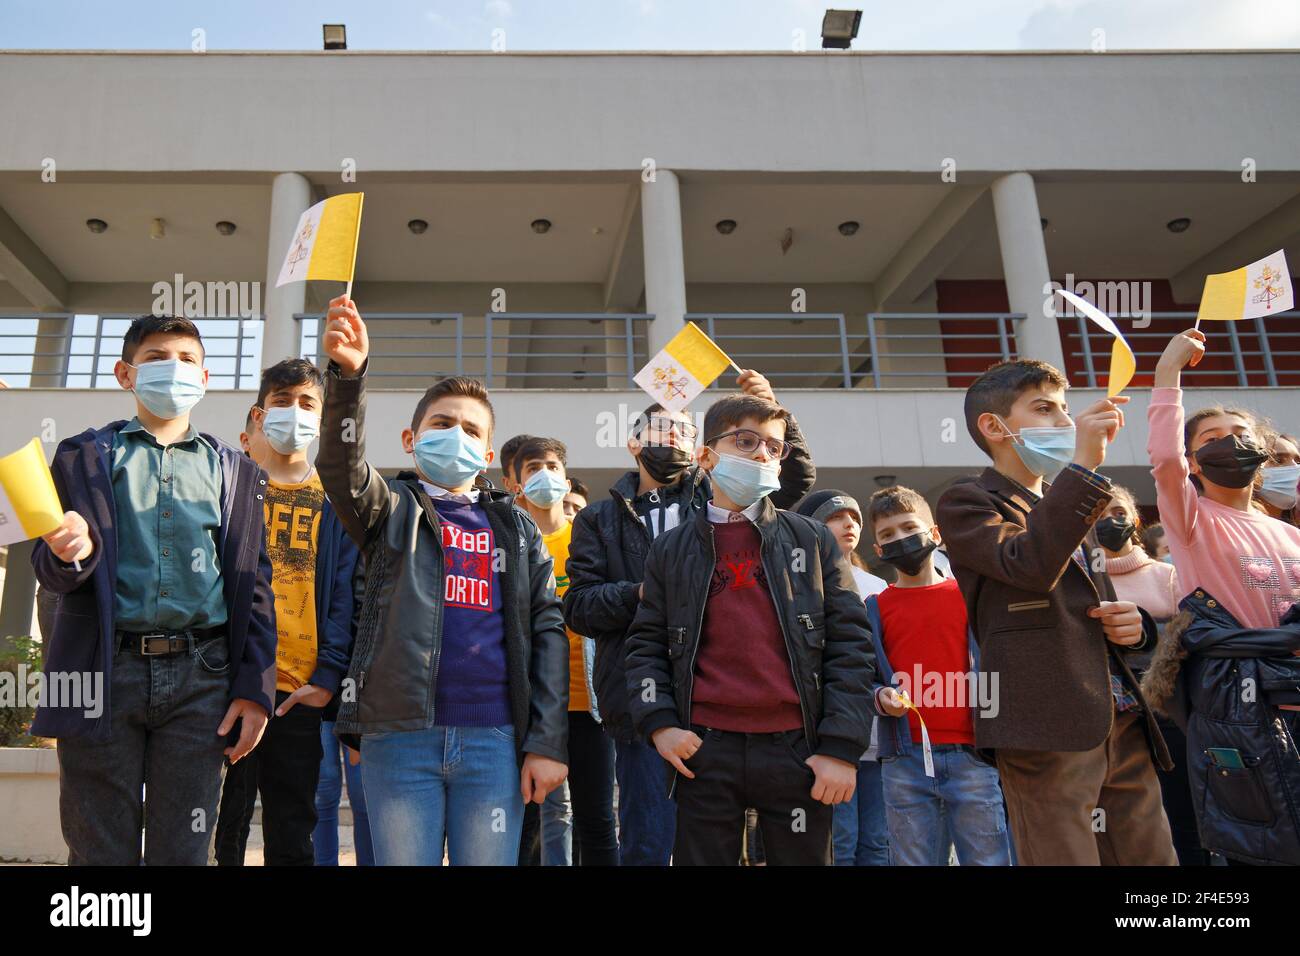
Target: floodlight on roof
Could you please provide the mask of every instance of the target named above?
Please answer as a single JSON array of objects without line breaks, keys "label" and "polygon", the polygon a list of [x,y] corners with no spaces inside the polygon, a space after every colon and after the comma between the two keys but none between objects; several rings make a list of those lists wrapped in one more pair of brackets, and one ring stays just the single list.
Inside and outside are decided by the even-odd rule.
[{"label": "floodlight on roof", "polygon": [[828,9],[824,16],[821,31],[823,49],[848,49],[858,34],[862,14],[861,10],[844,10]]}]

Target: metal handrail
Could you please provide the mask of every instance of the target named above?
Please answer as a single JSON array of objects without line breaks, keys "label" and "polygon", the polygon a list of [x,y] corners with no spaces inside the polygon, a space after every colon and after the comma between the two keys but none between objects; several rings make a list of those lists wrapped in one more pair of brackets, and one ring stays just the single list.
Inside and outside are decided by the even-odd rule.
[{"label": "metal handrail", "polygon": [[[1215,321],[1206,323],[1199,328],[1208,338],[1226,337],[1232,354],[1233,368],[1239,387],[1251,388],[1250,376],[1262,373],[1268,387],[1279,387],[1279,376],[1274,357],[1295,357],[1299,352],[1273,350],[1262,316],[1253,319],[1253,330],[1260,347],[1256,349],[1243,349],[1237,321]],[[1078,339],[1082,351],[1066,351],[1070,358],[1084,358],[1083,373],[1089,387],[1098,387],[1098,371],[1092,345],[1094,337],[1105,343],[1110,339],[1109,334],[1088,321],[1081,312],[1075,316],[1059,315],[1058,321],[1075,320],[1075,328],[1064,332],[1065,340]],[[1169,340],[1169,331],[1143,329],[1120,329],[1131,346],[1141,339]],[[1198,313],[1190,311],[1152,312],[1141,317],[1152,321],[1180,319],[1194,322]],[[1182,371],[1183,376],[1220,376],[1231,373],[1225,369],[1188,369]],[[1159,357],[1164,350],[1146,351],[1133,348],[1135,359]],[[1264,369],[1247,369],[1245,358],[1262,358]],[[1297,332],[1275,331],[1273,337],[1300,336]],[[1300,372],[1285,370],[1280,374],[1295,375]]]}]

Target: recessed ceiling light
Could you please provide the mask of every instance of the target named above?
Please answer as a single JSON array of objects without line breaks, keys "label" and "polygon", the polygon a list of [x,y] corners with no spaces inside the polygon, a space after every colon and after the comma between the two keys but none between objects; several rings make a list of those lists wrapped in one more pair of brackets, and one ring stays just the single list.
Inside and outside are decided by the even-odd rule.
[{"label": "recessed ceiling light", "polygon": [[87,228],[94,234],[102,234],[108,228],[107,224],[104,220],[96,218],[91,218],[85,221]]},{"label": "recessed ceiling light", "polygon": [[551,228],[552,224],[550,220],[543,218],[532,220],[531,225],[532,230],[538,234],[546,234]]},{"label": "recessed ceiling light", "polygon": [[223,220],[216,223],[215,227],[219,234],[223,236],[228,236],[233,234],[236,230],[236,225],[232,222]]},{"label": "recessed ceiling light", "polygon": [[1181,233],[1187,231],[1191,224],[1191,220],[1185,216],[1171,220],[1166,224],[1166,228],[1172,233]]},{"label": "recessed ceiling light", "polygon": [[165,237],[165,221],[161,218],[155,218],[151,221],[150,234],[151,238],[157,240]]},{"label": "recessed ceiling light", "polygon": [[415,218],[408,221],[407,226],[411,233],[416,235],[420,235],[426,232],[428,227],[428,221],[421,219]]},{"label": "recessed ceiling light", "polygon": [[842,235],[847,237],[855,235],[859,231],[860,223],[856,221],[851,220],[843,222],[838,226],[838,230]]},{"label": "recessed ceiling light", "polygon": [[715,225],[716,230],[723,235],[729,235],[733,233],[737,227],[737,222],[733,219],[724,219],[717,222]]}]

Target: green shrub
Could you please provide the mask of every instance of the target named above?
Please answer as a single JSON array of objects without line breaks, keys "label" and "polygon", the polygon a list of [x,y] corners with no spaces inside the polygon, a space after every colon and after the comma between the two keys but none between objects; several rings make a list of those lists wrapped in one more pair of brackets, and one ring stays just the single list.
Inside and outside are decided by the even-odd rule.
[{"label": "green shrub", "polygon": [[[14,675],[0,677],[0,681],[12,682],[15,690],[25,676],[42,669],[41,644],[31,637],[12,637],[6,643],[14,648],[0,655],[0,672]],[[0,747],[33,747],[42,745],[42,739],[29,736],[28,732],[35,713],[35,708],[31,706],[0,706]]]}]

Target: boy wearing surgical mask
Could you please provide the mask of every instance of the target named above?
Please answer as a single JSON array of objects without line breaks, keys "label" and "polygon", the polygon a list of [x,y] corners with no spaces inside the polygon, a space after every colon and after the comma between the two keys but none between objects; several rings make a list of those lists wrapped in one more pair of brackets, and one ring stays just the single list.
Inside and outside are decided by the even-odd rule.
[{"label": "boy wearing surgical mask", "polygon": [[[613,866],[618,864],[618,848],[613,812],[614,742],[602,732],[590,677],[591,641],[566,628],[569,641],[569,755],[568,800],[563,786],[551,792],[541,810],[541,865]],[[569,585],[567,568],[572,532],[572,520],[565,515],[565,500],[573,485],[566,473],[567,451],[563,443],[554,438],[530,437],[518,447],[513,458],[514,484],[520,491],[519,501],[537,524],[547,550],[554,562],[557,597],[562,598]]]},{"label": "boy wearing surgical mask", "polygon": [[350,298],[332,299],[322,345],[330,360],[317,466],[328,497],[366,560],[366,587],[349,675],[356,696],[342,695],[336,730],[341,740],[359,749],[375,859],[378,865],[441,865],[445,846],[452,865],[516,865],[525,800],[540,804],[567,774],[569,644],[556,595],[552,562],[535,522],[505,494],[479,479],[493,460],[494,411],[484,384],[466,377],[443,378],[425,391],[400,439],[415,468],[386,480],[365,459],[365,385],[369,351],[367,328]]},{"label": "boy wearing surgical mask", "polygon": [[250,455],[268,473],[264,510],[277,624],[275,714],[257,751],[228,770],[216,832],[216,857],[219,865],[243,865],[255,794],[261,792],[266,865],[314,865],[312,834],[316,822],[315,797],[323,751],[321,726],[347,672],[352,647],[353,579],[358,552],[329,503],[307,451],[319,433],[324,377],[314,364],[301,358],[283,360],[263,371],[258,398],[248,417]]},{"label": "boy wearing surgical mask", "polygon": [[199,330],[187,319],[149,315],[130,323],[114,373],[120,387],[135,394],[136,416],[61,441],[50,470],[67,511],[60,527],[37,543],[32,560],[41,586],[62,596],[44,645],[47,675],[76,674],[97,699],[44,699],[33,724],[33,735],[58,738],[61,822],[71,864],[135,866],[142,861],[148,865],[205,865],[212,845],[211,821],[216,818],[224,757],[236,764],[258,744],[274,702],[276,626],[264,527],[265,472],[237,449],[192,427],[189,412],[205,394],[208,378]]},{"label": "boy wearing surgical mask", "polygon": [[1039,361],[1021,360],[993,365],[970,386],[963,402],[968,432],[994,464],[978,476],[957,481],[939,500],[936,516],[980,652],[980,680],[998,678],[999,706],[978,712],[974,724],[976,747],[993,751],[1005,798],[1017,862],[1022,865],[1176,865],[1176,859],[1154,766],[1172,767],[1164,740],[1127,661],[1127,653],[1151,650],[1157,637],[1154,622],[1133,603],[1116,600],[1093,529],[1112,501],[1111,483],[1097,471],[1123,423],[1123,397],[1097,400],[1072,420],[1066,408],[1066,378],[1056,369]]},{"label": "boy wearing surgical mask", "polygon": [[711,500],[686,521],[656,539],[646,562],[643,593],[627,641],[627,701],[636,727],[673,769],[669,791],[677,796],[674,865],[736,865],[740,859],[747,808],[756,809],[768,865],[831,865],[832,806],[847,801],[855,791],[858,760],[870,743],[871,694],[878,682],[865,611],[843,551],[825,524],[775,507],[769,496],[779,488],[782,463],[792,450],[786,439],[787,410],[763,398],[745,394],[718,400],[707,411],[696,460],[711,480]]}]

